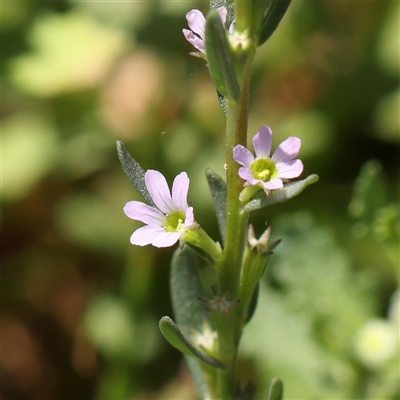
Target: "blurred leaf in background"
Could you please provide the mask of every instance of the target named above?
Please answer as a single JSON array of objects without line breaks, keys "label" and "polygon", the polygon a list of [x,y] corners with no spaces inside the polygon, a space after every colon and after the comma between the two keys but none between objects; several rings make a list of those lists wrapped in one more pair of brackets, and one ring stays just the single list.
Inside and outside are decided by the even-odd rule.
[{"label": "blurred leaf in background", "polygon": [[14,58],[10,65],[12,79],[16,86],[29,94],[41,97],[52,96],[67,92],[86,88],[95,87],[103,80],[111,65],[127,46],[127,37],[120,31],[103,25],[88,15],[81,14],[77,12],[71,12],[63,15],[51,14],[43,16],[36,20],[28,34],[30,43],[34,51]]},{"label": "blurred leaf in background", "polygon": [[36,114],[20,113],[13,116],[2,122],[2,192],[3,200],[10,201],[19,199],[27,195],[35,184],[52,170],[56,164],[59,151],[59,146],[57,134],[55,128],[47,118]]}]

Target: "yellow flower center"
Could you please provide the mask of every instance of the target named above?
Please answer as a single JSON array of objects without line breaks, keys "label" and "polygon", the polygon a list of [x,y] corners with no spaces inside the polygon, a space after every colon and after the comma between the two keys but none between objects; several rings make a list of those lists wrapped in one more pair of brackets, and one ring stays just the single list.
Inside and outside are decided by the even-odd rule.
[{"label": "yellow flower center", "polygon": [[261,158],[253,161],[250,166],[253,177],[257,179],[265,182],[269,181],[277,175],[277,169],[275,163],[269,158]]},{"label": "yellow flower center", "polygon": [[178,232],[182,231],[182,226],[185,220],[185,214],[181,211],[176,211],[172,213],[167,215],[166,214],[164,229],[168,232]]}]

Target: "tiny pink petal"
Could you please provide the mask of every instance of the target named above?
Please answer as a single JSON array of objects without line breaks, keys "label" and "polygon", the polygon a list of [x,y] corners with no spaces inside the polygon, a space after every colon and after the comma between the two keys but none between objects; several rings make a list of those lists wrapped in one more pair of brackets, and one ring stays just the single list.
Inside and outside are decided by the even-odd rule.
[{"label": "tiny pink petal", "polygon": [[147,170],[145,174],[145,183],[151,197],[155,204],[163,213],[167,214],[171,212],[177,210],[173,203],[169,189],[168,185],[165,178],[159,171],[153,170]]},{"label": "tiny pink petal", "polygon": [[164,228],[160,226],[148,225],[144,225],[146,226],[141,227],[134,231],[130,238],[130,240],[131,244],[135,245],[144,246],[152,243],[152,240],[155,234],[165,232]]},{"label": "tiny pink petal", "polygon": [[206,21],[204,16],[199,10],[195,9],[193,9],[186,14],[186,18],[188,22],[189,27],[193,32],[197,34],[203,39],[204,39]]},{"label": "tiny pink petal", "polygon": [[131,235],[130,242],[134,245],[144,246],[150,244],[156,247],[167,247],[171,246],[177,242],[181,234],[182,233],[176,232],[166,232],[162,227],[147,225],[138,229]]},{"label": "tiny pink petal", "polygon": [[164,232],[157,233],[155,234],[151,243],[154,246],[159,248],[168,247],[169,247],[175,244],[179,239],[182,234],[181,232],[168,232],[164,231]]},{"label": "tiny pink petal", "polygon": [[296,137],[288,137],[285,141],[281,143],[275,151],[272,157],[271,157],[276,163],[281,162],[287,162],[291,160],[298,155],[301,145],[301,140]]},{"label": "tiny pink petal", "polygon": [[205,53],[205,45],[204,40],[195,35],[192,31],[185,29],[182,30],[182,31],[187,41],[191,44],[198,50],[203,53]]},{"label": "tiny pink petal", "polygon": [[253,144],[257,158],[268,158],[270,154],[272,142],[272,133],[271,129],[267,126],[262,126],[254,137],[253,140]]},{"label": "tiny pink petal", "polygon": [[194,221],[194,214],[193,207],[189,207],[186,212],[185,219],[185,223],[184,221],[183,227],[187,229],[188,228],[193,225]]},{"label": "tiny pink petal", "polygon": [[[186,14],[186,18],[188,22],[189,28],[192,30],[182,29],[183,33],[187,41],[193,45],[196,49],[205,54],[205,32],[206,20],[203,14],[197,9],[193,9]],[[220,17],[223,24],[225,25],[227,15],[227,11],[225,7],[220,7],[216,10]]]},{"label": "tiny pink petal", "polygon": [[283,187],[283,183],[281,180],[281,179],[276,178],[271,180],[267,182],[260,181],[260,182],[264,188],[268,190],[272,190],[279,189]]},{"label": "tiny pink petal", "polygon": [[241,167],[238,172],[239,176],[244,180],[248,182],[248,183],[252,185],[256,185],[257,183],[261,182],[263,182],[259,180],[253,177],[253,176],[249,170],[250,169],[244,168],[246,167]]},{"label": "tiny pink petal", "polygon": [[165,220],[165,216],[162,212],[155,208],[141,202],[135,201],[131,201],[126,204],[124,208],[124,212],[129,218],[140,221],[146,224],[156,225],[161,226],[164,220]]},{"label": "tiny pink petal", "polygon": [[227,14],[227,9],[224,7],[220,7],[216,9],[216,10],[220,16],[221,20],[223,25],[225,26]]},{"label": "tiny pink petal", "polygon": [[300,176],[303,171],[303,164],[301,160],[297,159],[289,162],[283,163],[277,163],[278,175],[279,178],[284,178],[288,179],[295,178],[299,176]]},{"label": "tiny pink petal", "polygon": [[185,212],[188,209],[187,198],[189,186],[189,178],[186,172],[181,172],[174,180],[172,188],[172,201],[176,209],[180,210]]},{"label": "tiny pink petal", "polygon": [[[236,22],[237,21],[233,20],[228,30],[229,34],[233,34],[234,30],[235,30]],[[224,23],[225,25],[225,22]]]},{"label": "tiny pink petal", "polygon": [[252,153],[245,147],[241,145],[238,145],[233,148],[233,156],[234,160],[244,167],[249,168],[250,168],[251,163],[254,161],[254,157]]}]

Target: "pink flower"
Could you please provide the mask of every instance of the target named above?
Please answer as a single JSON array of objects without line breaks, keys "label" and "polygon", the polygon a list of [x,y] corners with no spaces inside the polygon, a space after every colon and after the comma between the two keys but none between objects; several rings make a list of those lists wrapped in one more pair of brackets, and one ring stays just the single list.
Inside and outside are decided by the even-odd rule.
[{"label": "pink flower", "polygon": [[256,157],[246,148],[241,145],[235,146],[233,150],[233,157],[242,166],[239,170],[239,176],[246,181],[246,185],[257,185],[263,187],[266,191],[283,188],[283,182],[289,179],[298,177],[303,172],[303,165],[300,159],[294,159],[300,150],[301,140],[296,137],[289,137],[279,145],[271,157],[270,155],[272,140],[272,132],[270,128],[266,126],[262,126],[254,137],[253,141]]},{"label": "pink flower", "polygon": [[189,185],[189,179],[185,171],[180,173],[174,180],[171,194],[167,183],[164,176],[159,172],[155,170],[148,170],[145,174],[145,184],[152,199],[157,208],[148,205],[138,201],[131,201],[126,204],[124,208],[124,212],[129,218],[140,221],[146,224],[138,229],[131,235],[130,242],[135,245],[144,246],[150,244],[156,247],[168,247],[173,245],[179,240],[183,240],[187,232],[194,224],[194,217],[193,208],[188,206],[187,201],[187,197]]},{"label": "pink flower", "polygon": [[[183,33],[188,42],[190,43],[198,50],[205,55],[205,28],[206,20],[203,14],[197,9],[193,9],[186,14],[186,18],[190,29],[191,30],[183,29]],[[215,10],[219,13],[222,23],[225,25],[227,15],[227,11],[225,7],[221,7]]]}]

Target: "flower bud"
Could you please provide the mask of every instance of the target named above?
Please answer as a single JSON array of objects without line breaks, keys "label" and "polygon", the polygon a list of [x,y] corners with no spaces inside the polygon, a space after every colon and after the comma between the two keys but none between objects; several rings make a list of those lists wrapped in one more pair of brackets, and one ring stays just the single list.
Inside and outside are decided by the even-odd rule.
[{"label": "flower bud", "polygon": [[268,244],[271,229],[269,226],[257,240],[254,233],[253,225],[249,225],[248,232],[248,242],[249,244],[245,253],[244,259],[241,272],[240,285],[240,298],[242,302],[242,307],[245,313],[244,318],[246,319],[249,306],[255,289],[263,274],[269,258],[272,253],[272,249],[280,242],[280,239]]}]

